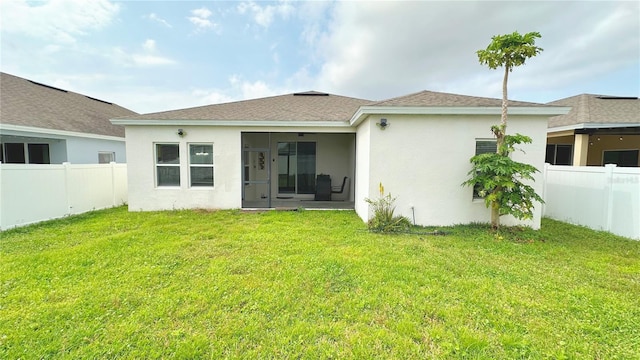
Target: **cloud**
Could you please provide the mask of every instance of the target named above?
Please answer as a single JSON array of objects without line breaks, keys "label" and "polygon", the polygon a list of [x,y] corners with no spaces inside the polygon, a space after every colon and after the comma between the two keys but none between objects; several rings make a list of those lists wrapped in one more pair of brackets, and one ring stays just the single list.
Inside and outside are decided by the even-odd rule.
[{"label": "cloud", "polygon": [[195,25],[198,31],[203,31],[209,29],[218,29],[220,25],[213,22],[209,19],[213,13],[205,7],[201,8],[192,10],[191,13],[193,15],[187,18],[191,23]]},{"label": "cloud", "polygon": [[295,12],[295,8],[287,1],[280,1],[275,5],[270,5],[262,6],[253,1],[243,2],[238,5],[237,9],[240,14],[252,14],[255,22],[257,24],[264,28],[268,28],[274,20],[275,16],[278,15],[282,18],[286,19]]},{"label": "cloud", "polygon": [[[538,42],[545,50],[541,55],[529,60],[525,66],[515,69],[509,83],[510,93],[516,96],[525,91],[543,92],[576,81],[592,78],[608,71],[638,64],[640,32],[639,6],[637,2],[366,2],[338,2],[329,10],[331,17],[325,28],[316,27],[308,28],[305,40],[315,48],[314,58],[320,68],[315,75],[319,89],[374,99],[381,99],[424,89],[455,92],[474,95],[500,96],[502,72],[481,67],[474,52],[488,45],[493,35],[514,32],[540,31],[543,37]],[[571,13],[571,26],[567,26],[568,17]],[[455,25],[451,15],[455,13]]]},{"label": "cloud", "polygon": [[159,17],[158,15],[154,13],[150,13],[150,14],[144,16],[144,18],[154,21],[163,25],[168,28],[172,28],[173,26],[168,22],[164,19]]},{"label": "cloud", "polygon": [[101,29],[109,25],[119,11],[119,5],[106,0],[87,1],[83,0],[53,0],[46,2],[34,2],[23,0],[14,0],[12,1],[1,1],[0,6],[0,13],[2,13],[2,19],[0,26],[2,32],[27,35],[27,36],[57,43],[73,43],[77,41],[77,37],[87,35],[89,31]]},{"label": "cloud", "polygon": [[152,39],[146,39],[141,46],[142,51],[140,51],[133,53],[128,52],[119,47],[114,48],[110,54],[109,57],[122,66],[129,67],[144,67],[168,65],[172,65],[177,63],[172,59],[159,55],[157,49],[156,41]]}]

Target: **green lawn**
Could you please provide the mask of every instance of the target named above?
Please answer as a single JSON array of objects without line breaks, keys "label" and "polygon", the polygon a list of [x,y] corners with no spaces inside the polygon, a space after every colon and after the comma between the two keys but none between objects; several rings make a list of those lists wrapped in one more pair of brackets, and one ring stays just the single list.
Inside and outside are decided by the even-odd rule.
[{"label": "green lawn", "polygon": [[495,236],[480,225],[443,229],[447,235],[384,235],[368,233],[364,223],[352,212],[267,212],[261,213],[185,211],[130,213],[122,207],[0,233],[0,359],[69,358],[358,358],[452,358],[479,359],[514,358],[637,359],[640,355],[640,242],[545,219],[542,231]]}]

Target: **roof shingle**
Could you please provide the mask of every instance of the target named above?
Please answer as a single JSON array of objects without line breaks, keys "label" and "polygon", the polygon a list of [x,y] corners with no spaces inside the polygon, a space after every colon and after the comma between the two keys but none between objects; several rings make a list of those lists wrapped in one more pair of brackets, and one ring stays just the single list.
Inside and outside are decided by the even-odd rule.
[{"label": "roof shingle", "polygon": [[109,136],[124,137],[124,127],[112,125],[109,119],[121,116],[138,114],[130,110],[111,103],[73,92],[60,89],[5,73],[0,73],[0,123],[28,127],[33,127]]},{"label": "roof shingle", "polygon": [[549,128],[586,123],[604,123],[629,124],[635,126],[640,126],[640,99],[632,97],[628,98],[602,95],[586,94],[581,94],[547,103],[550,105],[561,106],[568,106],[573,107],[571,111],[565,115],[554,116],[549,119]]},{"label": "roof shingle", "polygon": [[[502,99],[480,97],[429,91],[422,91],[415,93],[382,101],[372,104],[374,106],[400,106],[423,107],[501,107],[502,103]],[[509,100],[509,106],[520,107],[545,107],[548,105],[536,103]]]}]

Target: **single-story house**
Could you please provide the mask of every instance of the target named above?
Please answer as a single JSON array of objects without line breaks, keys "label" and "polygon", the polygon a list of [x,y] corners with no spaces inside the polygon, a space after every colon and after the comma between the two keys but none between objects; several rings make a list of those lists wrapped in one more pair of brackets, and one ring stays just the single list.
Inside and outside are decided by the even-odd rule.
[{"label": "single-story house", "polygon": [[[371,212],[366,200],[379,198],[379,184],[396,199],[396,211],[420,225],[443,225],[489,221],[489,211],[482,200],[474,196],[473,189],[461,186],[471,167],[469,159],[477,153],[496,150],[490,127],[500,121],[501,100],[427,91],[378,102],[311,91],[278,96],[112,119],[112,124],[123,125],[126,130],[129,201],[129,211],[159,210],[183,208],[241,208],[314,207],[354,209],[362,219],[367,220]],[[526,102],[510,101],[508,132],[528,134],[534,142],[523,147],[526,153],[516,153],[513,157],[542,169],[544,164],[548,117],[568,112],[568,108]],[[538,206],[533,220],[525,223],[535,228],[539,227],[541,212]],[[540,179],[532,185],[541,193],[542,184]],[[515,223],[515,219],[506,219],[506,223]]]},{"label": "single-story house", "polygon": [[137,113],[112,103],[5,73],[0,73],[0,163],[11,163],[59,164],[66,162],[77,164],[107,163],[112,162],[125,163],[126,159],[124,129],[109,122],[110,118],[122,116],[136,115]]},{"label": "single-story house", "polygon": [[550,118],[547,132],[547,147],[546,162],[557,165],[592,166],[602,166],[606,164],[615,164],[619,166],[634,167],[640,166],[640,100],[636,97],[626,97],[586,94],[583,94],[547,103],[556,106],[567,106],[573,108],[569,113],[556,116]]}]

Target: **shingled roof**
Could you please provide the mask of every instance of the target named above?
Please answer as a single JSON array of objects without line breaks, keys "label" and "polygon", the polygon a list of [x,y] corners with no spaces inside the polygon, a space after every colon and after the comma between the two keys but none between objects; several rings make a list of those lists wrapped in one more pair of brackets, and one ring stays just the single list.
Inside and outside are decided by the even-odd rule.
[{"label": "shingled roof", "polygon": [[2,124],[57,130],[120,137],[124,137],[124,127],[112,125],[109,119],[127,115],[136,115],[137,113],[112,103],[97,99],[77,93],[57,88],[5,73],[0,73],[0,120]]},{"label": "shingled roof", "polygon": [[[427,107],[501,107],[502,101],[501,99],[481,97],[429,91],[419,92],[374,103],[373,106],[392,106]],[[515,107],[547,107],[548,105],[536,103],[509,100],[508,105]]]},{"label": "shingled roof", "polygon": [[312,91],[276,96],[219,104],[196,107],[134,116],[124,116],[119,119],[134,120],[202,120],[237,121],[330,121],[343,122],[348,121],[360,106],[372,103],[370,100],[360,99]]},{"label": "shingled roof", "polygon": [[582,124],[629,124],[629,126],[640,126],[640,100],[636,97],[620,97],[603,95],[585,94],[581,94],[547,103],[550,105],[563,106],[568,106],[573,107],[571,111],[565,115],[554,116],[549,119],[549,128]]}]

